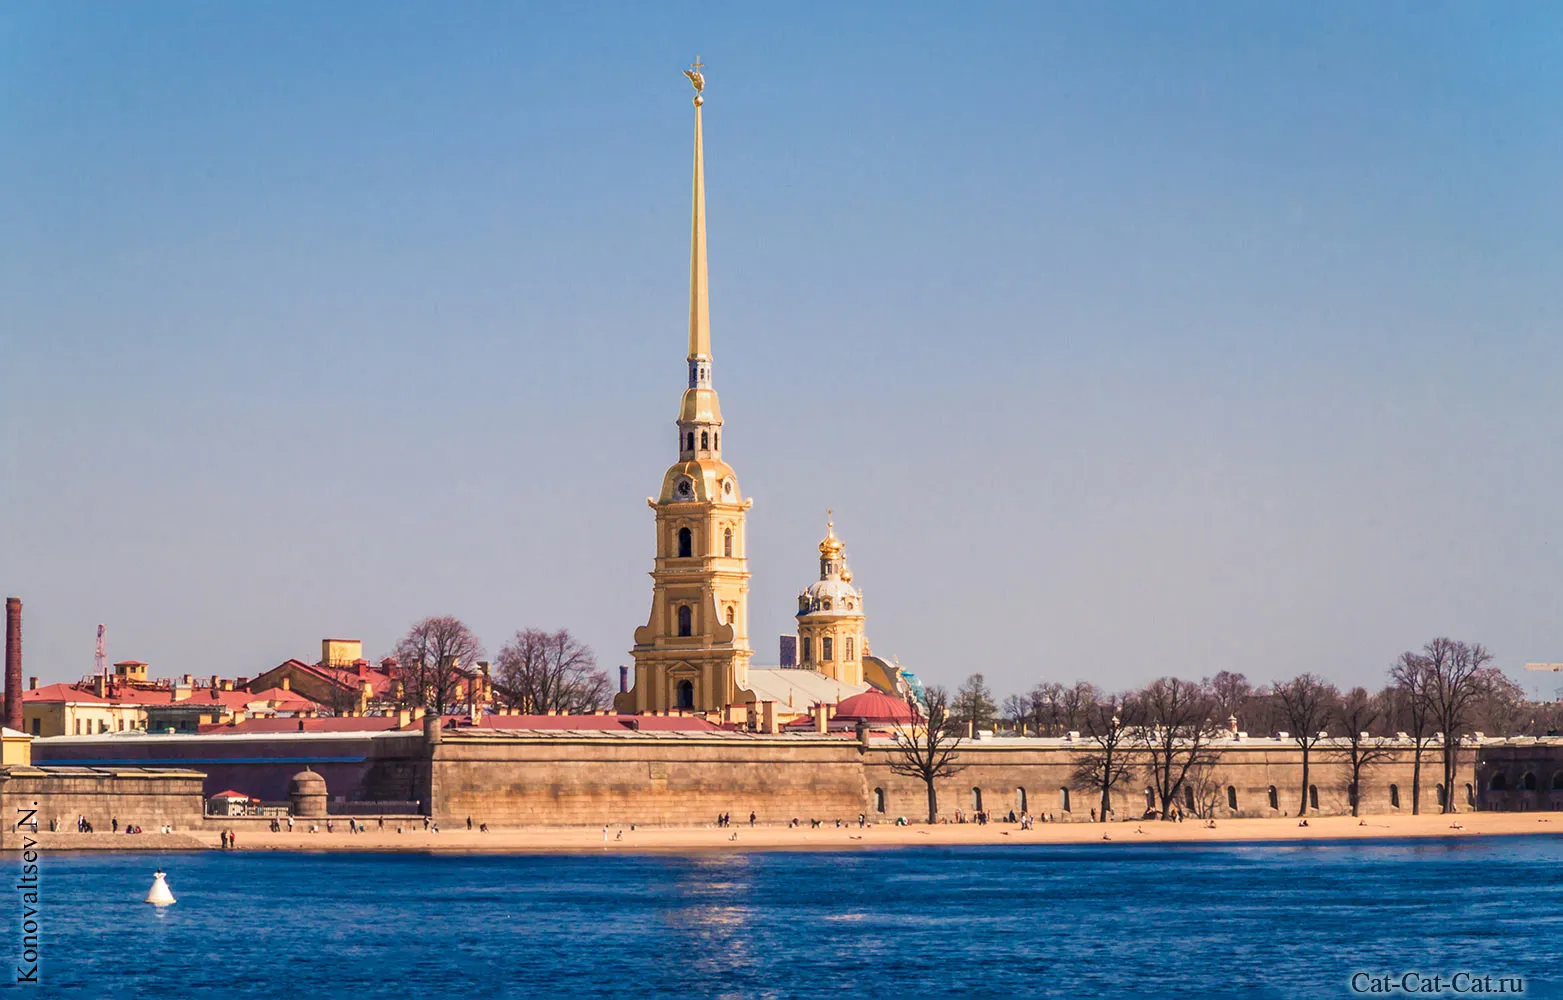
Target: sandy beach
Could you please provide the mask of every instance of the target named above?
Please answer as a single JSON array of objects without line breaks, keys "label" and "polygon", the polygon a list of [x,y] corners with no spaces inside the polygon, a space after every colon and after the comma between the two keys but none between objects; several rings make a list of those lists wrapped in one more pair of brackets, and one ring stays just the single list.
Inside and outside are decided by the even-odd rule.
[{"label": "sandy beach", "polygon": [[[605,841],[602,828],[512,828],[480,832],[461,829],[424,832],[420,823],[396,834],[394,825],[351,835],[345,821],[333,821],[334,832],[307,833],[308,824],[298,824],[293,833],[245,829],[238,834],[237,850],[525,852],[659,852],[688,853],[735,850],[837,850],[941,845],[1092,844],[1278,842],[1418,837],[1462,837],[1531,834],[1563,834],[1563,815],[1528,813],[1471,813],[1445,816],[1310,817],[1305,828],[1294,818],[1220,820],[1212,827],[1193,821],[1175,823],[1151,821],[1039,824],[1029,831],[1012,824],[871,825],[860,829],[857,825],[790,828],[784,825],[659,827],[610,826]],[[195,850],[220,848],[220,831],[209,830],[133,836],[42,832],[37,838],[44,850]],[[18,847],[8,836],[7,848]]]}]

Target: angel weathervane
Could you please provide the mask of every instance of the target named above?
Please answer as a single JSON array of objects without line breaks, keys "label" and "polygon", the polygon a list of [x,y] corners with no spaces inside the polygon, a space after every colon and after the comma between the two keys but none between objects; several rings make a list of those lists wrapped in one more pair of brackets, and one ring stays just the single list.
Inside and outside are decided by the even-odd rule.
[{"label": "angel weathervane", "polygon": [[698,107],[703,104],[703,92],[705,81],[701,71],[704,65],[697,56],[691,68],[682,72],[688,78],[696,91],[696,95],[693,103]]}]

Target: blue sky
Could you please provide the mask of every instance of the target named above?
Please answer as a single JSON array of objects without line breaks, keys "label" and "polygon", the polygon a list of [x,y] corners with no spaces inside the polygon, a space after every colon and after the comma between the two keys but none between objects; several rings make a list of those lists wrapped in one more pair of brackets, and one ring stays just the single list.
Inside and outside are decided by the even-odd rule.
[{"label": "blue sky", "polygon": [[1377,684],[1396,653],[1441,633],[1487,643],[1506,667],[1563,657],[1559,594],[1563,341],[1563,13],[1545,4],[1130,4],[677,6],[32,4],[0,8],[0,368],[5,450],[0,588],[26,601],[26,672],[57,681],[90,671],[95,624],[108,623],[111,657],[147,659],[157,674],[251,674],[345,634],[379,655],[418,616],[462,615],[495,651],[517,627],[569,627],[612,669],[649,611],[652,522],[644,503],[670,461],[685,347],[691,112],[683,65],[704,58],[713,338],[728,457],[750,496],[751,624],[758,662],[772,662],[798,590],[814,578],[825,507],[832,506],[868,608],[871,645],[939,683],[982,670],[1002,693],[1081,676],[1111,687],[1233,669],[1265,681],[1312,669],[1345,684]]}]

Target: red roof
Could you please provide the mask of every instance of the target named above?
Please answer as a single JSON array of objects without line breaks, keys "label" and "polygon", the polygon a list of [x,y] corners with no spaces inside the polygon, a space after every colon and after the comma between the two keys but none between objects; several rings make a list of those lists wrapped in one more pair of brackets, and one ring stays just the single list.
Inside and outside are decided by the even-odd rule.
[{"label": "red roof", "polygon": [[248,801],[252,797],[244,793],[231,790],[227,790],[209,797],[215,799],[240,799]]},{"label": "red roof", "polygon": [[[643,731],[711,731],[721,728],[699,716],[605,715],[498,715],[486,714],[479,717],[476,728],[511,730],[628,730],[633,728]],[[458,726],[471,725],[467,716],[454,716]]]},{"label": "red roof", "polygon": [[40,687],[36,689],[27,690],[22,693],[22,701],[96,703],[109,703],[110,699],[97,696],[93,691],[76,688],[71,685],[61,682]]},{"label": "red roof", "polygon": [[849,721],[865,720],[869,722],[909,723],[916,717],[906,701],[877,690],[870,690],[845,699],[836,706],[835,718]]},{"label": "red roof", "polygon": [[275,702],[277,710],[296,711],[319,709],[319,704],[294,691],[277,687],[272,687],[262,691],[246,694],[246,703],[258,701]]},{"label": "red roof", "polygon": [[[246,733],[324,732],[381,732],[399,729],[397,717],[377,716],[359,716],[353,717],[251,718],[236,724],[220,723],[199,725],[198,733],[216,735]],[[407,729],[422,729],[422,720],[413,720]]]}]

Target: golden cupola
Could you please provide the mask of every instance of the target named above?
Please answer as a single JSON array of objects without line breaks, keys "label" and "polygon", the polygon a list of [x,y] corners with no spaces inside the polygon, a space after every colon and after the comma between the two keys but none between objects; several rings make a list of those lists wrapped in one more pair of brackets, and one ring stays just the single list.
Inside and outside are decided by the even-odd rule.
[{"label": "golden cupola", "polygon": [[799,637],[800,666],[817,670],[848,684],[863,684],[861,657],[866,649],[862,592],[852,584],[852,576],[844,556],[844,543],[835,535],[833,519],[827,511],[827,534],[819,544],[820,577],[799,594],[796,617]]}]

